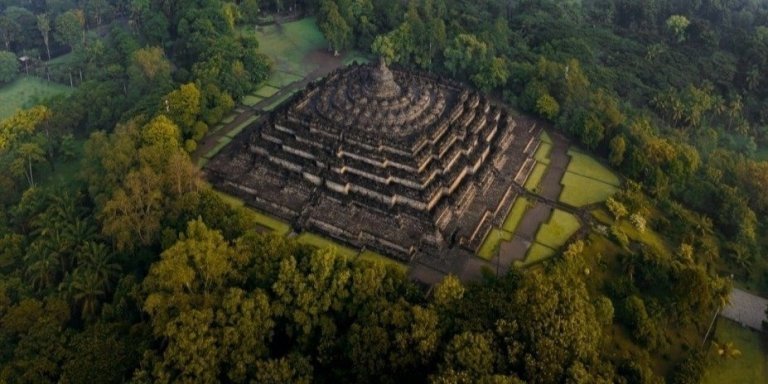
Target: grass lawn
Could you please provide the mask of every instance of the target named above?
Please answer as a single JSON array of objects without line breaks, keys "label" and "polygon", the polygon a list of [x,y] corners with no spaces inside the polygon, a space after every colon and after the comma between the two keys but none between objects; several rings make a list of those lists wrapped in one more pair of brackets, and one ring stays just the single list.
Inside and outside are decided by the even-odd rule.
[{"label": "grass lawn", "polygon": [[297,237],[296,241],[301,244],[308,245],[320,249],[331,248],[335,249],[338,255],[348,258],[354,258],[359,252],[351,248],[344,246],[320,236],[312,233],[304,232]]},{"label": "grass lawn", "polygon": [[259,42],[259,51],[271,57],[275,64],[275,70],[301,76],[305,76],[315,69],[316,65],[306,60],[306,56],[315,50],[327,48],[327,42],[318,28],[314,18],[307,18],[297,21],[276,25],[261,27],[257,31],[251,26],[243,28],[243,33],[255,36]]},{"label": "grass lawn", "polygon": [[599,181],[593,178],[584,176],[568,171],[564,175],[561,181],[563,188],[558,201],[578,207],[604,201],[619,190],[616,186]]},{"label": "grass lawn", "polygon": [[552,140],[551,138],[546,131],[542,131],[540,138],[543,143],[552,144]]},{"label": "grass lawn", "polygon": [[258,225],[267,228],[280,235],[286,235],[292,231],[288,224],[245,206],[244,201],[234,196],[219,191],[213,190],[223,201],[236,208],[245,208],[254,219]]},{"label": "grass lawn", "polygon": [[552,213],[548,222],[542,224],[538,229],[535,240],[542,245],[555,249],[560,247],[582,226],[576,217],[571,214],[561,210],[555,209]]},{"label": "grass lawn", "polygon": [[[255,120],[254,118],[252,122],[250,118],[249,118],[247,122],[249,123],[245,124],[241,124],[231,130],[225,134],[225,137],[232,139],[238,134],[250,125]],[[255,117],[258,118],[258,116]]]},{"label": "grass lawn", "polygon": [[270,111],[277,107],[290,98],[295,94],[298,90],[293,92],[287,93],[279,97],[272,101],[272,103],[264,107],[263,110],[268,111]]},{"label": "grass lawn", "polygon": [[228,144],[232,140],[229,138],[224,136],[219,139],[216,146],[214,147],[209,151],[207,153],[202,156],[209,159],[210,159],[216,155],[220,150]]},{"label": "grass lawn", "polygon": [[292,83],[304,78],[301,76],[279,71],[274,71],[270,77],[267,81],[268,85],[278,88],[284,87]]},{"label": "grass lawn", "polygon": [[275,94],[279,91],[279,89],[268,85],[265,85],[254,92],[254,95],[262,98],[266,98],[270,97]]},{"label": "grass lawn", "polygon": [[493,228],[488,234],[481,245],[478,251],[478,256],[486,260],[491,260],[496,254],[498,250],[499,245],[502,240],[509,240],[513,237],[512,233],[508,232],[495,228]]},{"label": "grass lawn", "polygon": [[237,116],[237,114],[230,114],[222,119],[221,122],[225,124],[231,123]]},{"label": "grass lawn", "polygon": [[262,100],[262,98],[258,96],[252,95],[248,95],[242,98],[242,104],[251,107],[253,106]]},{"label": "grass lawn", "polygon": [[533,191],[538,185],[543,177],[545,172],[547,168],[546,164],[539,163],[537,162],[525,183],[524,187],[529,191]]},{"label": "grass lawn", "polygon": [[539,146],[534,156],[535,160],[540,163],[545,164],[549,164],[550,160],[550,155],[552,147],[552,144],[542,141]]},{"label": "grass lawn", "polygon": [[569,149],[568,154],[571,158],[568,166],[567,171],[578,175],[594,179],[601,182],[615,186],[620,186],[620,179],[609,169],[589,155],[573,149]]},{"label": "grass lawn", "polygon": [[226,136],[230,137],[234,137],[233,132],[236,132],[235,135],[241,131],[245,128],[249,126],[257,120],[258,120],[259,116],[260,115],[253,115],[241,123],[239,124],[227,133]]},{"label": "grass lawn", "polygon": [[547,259],[555,255],[556,251],[553,249],[544,245],[534,242],[529,249],[527,253],[524,261],[515,261],[515,266],[522,267],[526,267],[539,262]]},{"label": "grass lawn", "polygon": [[48,98],[62,94],[66,95],[72,92],[72,88],[56,83],[48,82],[39,78],[30,76],[28,77],[20,77],[9,83],[0,86],[0,120],[4,119],[12,115],[18,110],[31,107]]},{"label": "grass lawn", "polygon": [[529,205],[529,201],[523,197],[518,197],[515,201],[513,205],[502,226],[503,230],[510,233],[514,233],[518,225],[522,219]]},{"label": "grass lawn", "polygon": [[368,250],[361,252],[357,260],[366,262],[377,263],[386,266],[390,267],[394,267],[404,273],[406,273],[408,269],[407,265],[396,261],[388,257],[379,254],[372,251]]},{"label": "grass lawn", "polygon": [[732,342],[736,348],[741,351],[742,355],[736,358],[726,359],[721,358],[711,351],[710,356],[714,361],[706,372],[702,384],[725,384],[729,383],[740,384],[763,384],[768,382],[768,350],[765,345],[761,345],[761,341],[765,336],[743,327],[732,321],[720,318],[718,322],[715,339],[720,342]]}]

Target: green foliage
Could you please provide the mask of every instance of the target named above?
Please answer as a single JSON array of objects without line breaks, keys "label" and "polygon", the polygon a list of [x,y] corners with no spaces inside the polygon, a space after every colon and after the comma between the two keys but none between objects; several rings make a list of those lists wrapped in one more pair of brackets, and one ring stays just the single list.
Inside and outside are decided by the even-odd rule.
[{"label": "green foliage", "polygon": [[19,68],[19,63],[16,55],[11,52],[5,51],[0,51],[0,83],[7,83],[13,80],[16,76],[18,72]]},{"label": "green foliage", "polygon": [[554,120],[558,115],[560,111],[560,107],[557,101],[552,96],[548,95],[543,95],[537,98],[535,108],[536,112],[540,114],[544,117],[550,120]]},{"label": "green foliage", "polygon": [[684,16],[680,15],[671,15],[666,21],[666,25],[669,30],[673,33],[676,38],[678,43],[685,41],[686,37],[685,33],[687,29],[691,22]]}]

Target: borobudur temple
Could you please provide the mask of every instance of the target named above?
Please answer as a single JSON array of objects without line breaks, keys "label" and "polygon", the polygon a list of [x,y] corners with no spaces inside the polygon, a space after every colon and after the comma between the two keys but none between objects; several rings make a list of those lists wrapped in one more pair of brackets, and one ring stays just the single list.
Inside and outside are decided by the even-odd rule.
[{"label": "borobudur temple", "polygon": [[206,165],[206,176],[218,189],[237,196],[256,209],[291,223],[295,231],[310,231],[361,249],[368,249],[405,262],[417,261],[445,272],[450,269],[452,256],[475,253],[492,227],[501,225],[535,162],[532,157],[539,142],[538,127],[530,119],[516,118],[484,96],[454,81],[398,68],[390,69],[383,62],[373,65],[353,65],[337,70],[298,93],[289,102],[248,128]]}]

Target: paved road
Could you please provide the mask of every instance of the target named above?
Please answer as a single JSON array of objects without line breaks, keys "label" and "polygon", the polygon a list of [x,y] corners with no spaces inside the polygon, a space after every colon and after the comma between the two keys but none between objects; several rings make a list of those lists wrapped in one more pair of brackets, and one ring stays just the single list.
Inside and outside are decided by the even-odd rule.
[{"label": "paved road", "polygon": [[743,325],[762,332],[762,323],[766,318],[766,310],[768,307],[768,299],[760,297],[738,289],[733,289],[730,298],[730,303],[721,313],[722,316],[735,321]]}]

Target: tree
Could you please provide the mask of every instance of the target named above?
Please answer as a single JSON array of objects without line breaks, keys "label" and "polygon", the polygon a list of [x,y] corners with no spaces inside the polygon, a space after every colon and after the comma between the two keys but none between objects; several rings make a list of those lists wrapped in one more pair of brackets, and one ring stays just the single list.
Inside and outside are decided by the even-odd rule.
[{"label": "tree", "polygon": [[0,83],[6,83],[11,81],[16,78],[19,68],[19,63],[16,55],[11,52],[7,51],[0,51]]},{"label": "tree", "polygon": [[2,38],[5,45],[5,50],[10,51],[10,47],[12,42],[16,41],[18,35],[21,31],[21,27],[18,22],[14,20],[6,15],[0,15],[0,35]]},{"label": "tree", "polygon": [[183,138],[192,138],[196,141],[203,137],[193,137],[194,133],[193,129],[196,121],[201,112],[202,95],[200,91],[194,83],[180,85],[179,89],[173,91],[164,98],[164,109],[169,118],[181,128]]},{"label": "tree", "polygon": [[550,95],[546,94],[539,97],[536,101],[536,112],[542,116],[550,120],[554,120],[559,114],[560,110],[559,104],[555,98]]},{"label": "tree", "polygon": [[158,47],[148,47],[139,49],[133,52],[131,56],[131,62],[129,68],[129,73],[132,79],[132,83],[134,83],[138,86],[156,84],[170,79],[171,67],[171,63],[168,61],[162,48]]},{"label": "tree", "polygon": [[609,162],[612,166],[617,167],[621,165],[624,160],[624,156],[626,151],[626,141],[622,135],[619,135],[612,138],[609,144],[610,149]]},{"label": "tree", "polygon": [[55,32],[54,36],[59,42],[68,46],[73,50],[81,44],[84,43],[84,19],[82,15],[82,11],[76,10],[69,10],[56,17],[55,22]]},{"label": "tree", "polygon": [[486,93],[493,89],[504,85],[509,77],[508,66],[506,60],[500,57],[495,57],[492,59],[484,62],[481,66],[480,71],[471,77],[474,84]]},{"label": "tree", "polygon": [[666,21],[666,25],[668,29],[672,32],[676,39],[678,43],[685,41],[686,37],[685,33],[687,28],[690,24],[690,22],[685,16],[679,15],[671,15]]},{"label": "tree", "polygon": [[333,0],[324,0],[321,5],[319,28],[328,40],[331,48],[334,52],[334,56],[338,56],[340,50],[345,48],[350,42],[352,32],[351,29],[339,12],[339,8]]},{"label": "tree", "polygon": [[160,187],[161,180],[159,175],[149,167],[146,166],[126,174],[124,184],[114,192],[110,200],[106,202],[101,214],[103,224],[102,232],[112,238],[118,249],[133,249],[138,245],[145,246],[151,244],[156,240],[161,228],[160,222],[163,215],[162,206],[163,193]]},{"label": "tree", "polygon": [[475,35],[469,34],[459,34],[454,39],[445,49],[444,53],[445,59],[445,67],[454,75],[461,73],[467,74],[476,72],[481,62],[486,58],[488,51],[488,47],[486,43],[479,39]]},{"label": "tree", "polygon": [[260,12],[260,0],[245,0],[240,3],[239,8],[245,22],[250,24],[254,24],[257,22]]},{"label": "tree", "polygon": [[50,52],[49,38],[51,29],[50,20],[47,14],[38,14],[37,17],[37,26],[43,38],[44,43],[46,48],[47,57],[50,62],[51,57]]}]

